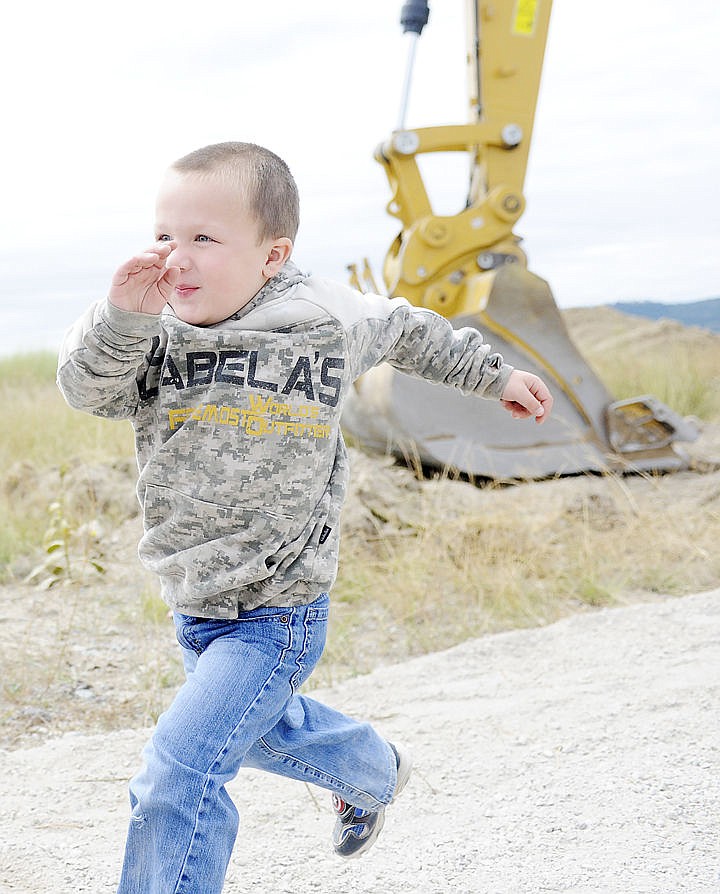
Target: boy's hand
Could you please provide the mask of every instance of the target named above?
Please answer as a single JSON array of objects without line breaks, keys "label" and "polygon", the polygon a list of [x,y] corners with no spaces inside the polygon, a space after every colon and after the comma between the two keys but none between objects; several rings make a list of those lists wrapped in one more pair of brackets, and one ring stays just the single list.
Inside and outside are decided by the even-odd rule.
[{"label": "boy's hand", "polygon": [[533,416],[536,422],[541,423],[549,416],[553,403],[553,397],[545,384],[537,375],[521,370],[513,370],[501,398],[502,405],[512,414],[513,418],[521,419]]},{"label": "boy's hand", "polygon": [[135,256],[123,264],[115,273],[108,297],[110,302],[120,309],[151,314],[160,314],[168,301],[180,272],[179,267],[166,267],[165,262],[170,253],[176,247],[172,241],[157,243],[146,251]]}]

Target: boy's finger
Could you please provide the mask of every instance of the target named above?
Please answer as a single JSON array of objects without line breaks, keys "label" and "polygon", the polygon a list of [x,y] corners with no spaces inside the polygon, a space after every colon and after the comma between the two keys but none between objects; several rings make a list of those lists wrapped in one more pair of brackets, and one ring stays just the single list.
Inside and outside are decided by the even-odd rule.
[{"label": "boy's finger", "polygon": [[164,262],[170,253],[177,245],[173,242],[157,242],[143,250],[135,259],[141,258],[147,260],[153,259],[153,263]]},{"label": "boy's finger", "polygon": [[160,240],[156,242],[151,250],[158,251],[158,253],[165,257],[175,248],[177,247],[177,243],[172,240]]},{"label": "boy's finger", "polygon": [[519,412],[515,413],[517,418],[526,418],[532,416],[539,423],[543,421],[547,411],[541,398],[528,389],[527,393],[523,395],[521,400],[517,404]]},{"label": "boy's finger", "polygon": [[528,415],[535,415],[538,411],[542,409],[542,402],[540,396],[536,394],[534,390],[529,387],[527,387],[523,394],[519,397],[518,402],[528,413]]},{"label": "boy's finger", "polygon": [[160,252],[154,248],[150,248],[138,256],[134,259],[144,267],[151,267],[156,266],[160,268],[163,268],[165,264],[165,260],[169,252]]},{"label": "boy's finger", "polygon": [[542,423],[549,414],[552,408],[553,400],[551,393],[543,381],[536,377],[534,377],[528,384],[528,389],[534,400],[526,404],[538,423]]},{"label": "boy's finger", "polygon": [[548,391],[547,397],[541,400],[540,406],[538,408],[535,412],[535,416],[536,422],[541,423],[548,417],[551,411],[553,403],[553,399]]}]

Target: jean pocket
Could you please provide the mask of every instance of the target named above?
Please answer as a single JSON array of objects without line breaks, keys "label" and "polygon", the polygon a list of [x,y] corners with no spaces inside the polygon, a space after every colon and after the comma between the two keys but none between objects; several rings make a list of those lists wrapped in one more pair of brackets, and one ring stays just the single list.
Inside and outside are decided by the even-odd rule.
[{"label": "jean pocket", "polygon": [[200,619],[177,612],[173,612],[176,640],[183,649],[188,649],[200,655],[201,649],[198,642],[192,634],[192,630]]},{"label": "jean pocket", "polygon": [[321,593],[319,597],[307,607],[307,619],[312,620],[327,621],[329,617],[329,593]]}]

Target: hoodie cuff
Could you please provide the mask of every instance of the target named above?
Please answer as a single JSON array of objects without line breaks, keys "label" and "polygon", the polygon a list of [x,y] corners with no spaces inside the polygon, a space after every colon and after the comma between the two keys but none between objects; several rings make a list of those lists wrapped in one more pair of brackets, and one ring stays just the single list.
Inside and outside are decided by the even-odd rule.
[{"label": "hoodie cuff", "polygon": [[494,380],[488,385],[482,396],[488,399],[500,400],[511,375],[514,370],[514,367],[503,362]]},{"label": "hoodie cuff", "polygon": [[103,321],[111,330],[119,335],[137,338],[151,338],[159,333],[161,315],[130,311],[119,308],[106,299],[100,310],[100,314]]}]

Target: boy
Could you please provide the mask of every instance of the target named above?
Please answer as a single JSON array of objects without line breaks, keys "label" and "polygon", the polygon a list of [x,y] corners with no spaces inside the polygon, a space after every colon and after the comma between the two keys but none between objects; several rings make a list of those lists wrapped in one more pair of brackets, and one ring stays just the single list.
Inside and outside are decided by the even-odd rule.
[{"label": "boy", "polygon": [[296,692],[319,659],[325,642],[329,591],[336,575],[340,510],[348,476],[347,456],[339,426],[344,396],[358,375],[385,360],[406,371],[500,401],[516,417],[546,419],[553,401],[541,379],[506,366],[473,329],[454,331],[444,318],[399,299],[360,295],[350,288],[303,274],[289,261],[298,224],[298,190],[284,161],[253,143],[222,143],[193,152],[171,165],[158,195],[156,244],[117,269],[107,299],[93,306],[67,334],[59,360],[58,384],[70,405],[101,416],[131,419],[135,429],[144,533],[138,550],[143,563],[159,575],[163,597],[173,610],[187,678],[144,751],[144,766],[130,784],[132,813],[119,894],[213,894],[221,891],[238,826],[238,814],[224,787],[245,765],[321,785],[333,793],[335,851],[342,857],[358,857],[373,844],[383,825],[385,808],[406,784],[412,762],[404,749],[384,741],[369,724],[358,722]]}]

